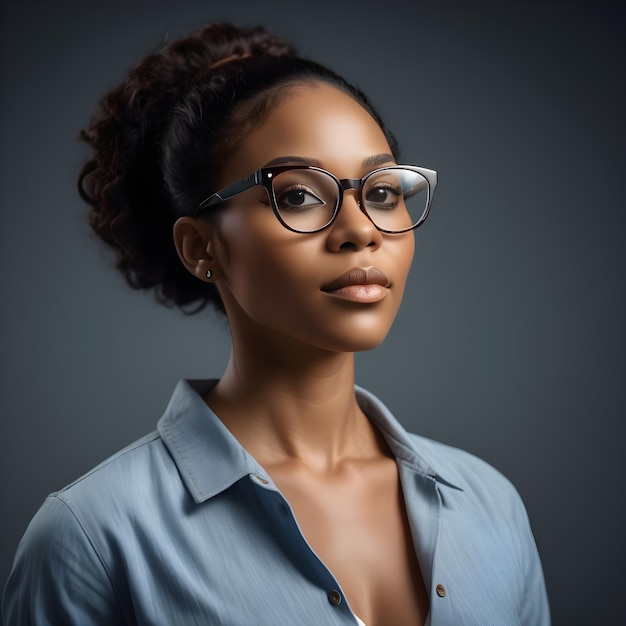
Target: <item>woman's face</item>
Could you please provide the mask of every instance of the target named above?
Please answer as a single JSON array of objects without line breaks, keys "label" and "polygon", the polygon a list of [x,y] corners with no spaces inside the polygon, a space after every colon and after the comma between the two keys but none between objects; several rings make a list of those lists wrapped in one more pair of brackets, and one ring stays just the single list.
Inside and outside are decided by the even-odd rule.
[{"label": "woman's face", "polygon": [[[345,192],[342,206],[336,219],[331,226],[317,233],[303,234],[288,231],[275,217],[263,187],[256,187],[229,200],[222,211],[212,251],[216,264],[215,280],[226,308],[234,336],[239,325],[245,325],[255,337],[277,339],[276,335],[330,351],[351,352],[373,348],[383,340],[390,328],[400,304],[414,249],[414,232],[392,235],[379,232],[357,205],[357,194],[354,190]],[[221,181],[223,187],[273,162],[316,165],[329,171],[339,178],[360,178],[378,166],[395,164],[390,148],[379,126],[359,104],[339,90],[324,83],[290,87],[286,97],[259,128],[248,136],[226,164]],[[341,287],[332,284],[352,271]],[[369,279],[377,282],[365,286]]]}]

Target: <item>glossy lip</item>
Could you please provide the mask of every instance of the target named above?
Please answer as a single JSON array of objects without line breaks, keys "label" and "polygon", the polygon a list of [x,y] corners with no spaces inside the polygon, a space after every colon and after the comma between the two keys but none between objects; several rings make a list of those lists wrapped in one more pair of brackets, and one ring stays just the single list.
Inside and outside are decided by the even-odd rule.
[{"label": "glossy lip", "polygon": [[375,267],[369,267],[367,268],[354,268],[322,287],[322,291],[346,299],[365,302],[374,302],[383,298],[387,293],[390,283],[388,277],[379,269]]}]

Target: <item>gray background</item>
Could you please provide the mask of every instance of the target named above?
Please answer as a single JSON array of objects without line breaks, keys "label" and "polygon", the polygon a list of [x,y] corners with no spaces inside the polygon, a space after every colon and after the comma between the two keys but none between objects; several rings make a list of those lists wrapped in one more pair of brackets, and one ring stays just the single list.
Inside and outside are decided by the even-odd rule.
[{"label": "gray background", "polygon": [[491,462],[515,482],[527,505],[544,565],[555,624],[626,624],[623,565],[625,556],[624,464],[625,366],[624,218],[624,10],[616,3],[572,3],[328,2],[36,2],[2,3],[0,168],[2,301],[1,454],[2,531],[0,535],[0,579],[5,580],[19,537],[46,494],[72,480],[114,451],[153,428],[178,378],[220,376],[229,350],[225,324],[209,313],[192,318],[156,305],[148,295],[133,293],[111,267],[111,257],[91,236],[73,182],[87,150],[75,140],[98,98],[122,78],[126,69],[166,34],[178,37],[213,19],[262,24],[297,43],[302,53],[328,64],[367,91],[401,141],[405,161],[440,170],[440,185],[428,223],[416,233],[417,250],[404,307],[385,345],[358,358],[358,381],[381,396],[409,429],[469,450]]}]

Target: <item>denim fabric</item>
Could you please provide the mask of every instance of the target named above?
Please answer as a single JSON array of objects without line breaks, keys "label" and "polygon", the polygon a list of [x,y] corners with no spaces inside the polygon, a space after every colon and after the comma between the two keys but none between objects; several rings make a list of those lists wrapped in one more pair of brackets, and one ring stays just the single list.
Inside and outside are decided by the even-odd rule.
[{"label": "denim fabric", "polygon": [[[332,573],[309,547],[287,502],[268,475],[205,404],[202,397],[216,381],[180,381],[155,432],[130,445],[70,485],[48,497],[32,521],[20,543],[3,598],[2,613],[5,626],[54,625],[167,625],[290,626],[357,625],[357,620]],[[509,481],[486,463],[467,453],[408,433],[377,398],[357,386],[357,398],[366,415],[380,428],[396,459],[417,556],[430,597],[429,625],[548,625],[549,611],[540,562],[523,503]]]}]

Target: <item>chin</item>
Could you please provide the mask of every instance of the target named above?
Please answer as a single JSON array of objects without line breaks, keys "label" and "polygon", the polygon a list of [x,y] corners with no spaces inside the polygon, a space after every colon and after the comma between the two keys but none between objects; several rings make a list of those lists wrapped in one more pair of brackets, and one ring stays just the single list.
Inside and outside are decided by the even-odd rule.
[{"label": "chin", "polygon": [[371,350],[379,346],[384,340],[388,333],[389,328],[382,332],[355,332],[354,327],[351,332],[345,333],[340,336],[334,337],[334,341],[330,342],[326,347],[335,352],[363,352]]},{"label": "chin", "polygon": [[371,350],[377,347],[384,341],[390,330],[395,316],[389,314],[381,315],[380,311],[363,312],[359,315],[347,317],[340,321],[338,317],[334,320],[337,324],[333,330],[333,338],[335,343],[341,346],[338,351],[351,352],[361,352]]}]

